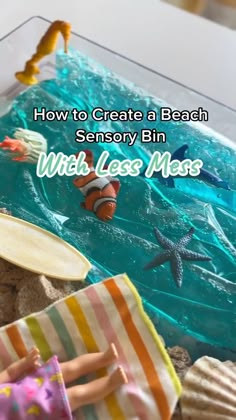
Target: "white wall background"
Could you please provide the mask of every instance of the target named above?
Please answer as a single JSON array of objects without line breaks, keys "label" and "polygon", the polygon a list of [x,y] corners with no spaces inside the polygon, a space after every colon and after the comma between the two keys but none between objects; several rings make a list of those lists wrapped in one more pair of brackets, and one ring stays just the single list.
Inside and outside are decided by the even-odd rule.
[{"label": "white wall background", "polygon": [[34,15],[40,15],[51,20],[60,19],[65,19],[71,22],[75,31],[134,60],[147,66],[216,100],[236,109],[236,85],[235,81],[236,69],[236,32],[197,16],[192,15],[158,0],[68,0],[64,1],[50,0],[40,0],[36,2],[29,0],[8,0],[1,9],[0,22],[0,38],[26,19]]}]

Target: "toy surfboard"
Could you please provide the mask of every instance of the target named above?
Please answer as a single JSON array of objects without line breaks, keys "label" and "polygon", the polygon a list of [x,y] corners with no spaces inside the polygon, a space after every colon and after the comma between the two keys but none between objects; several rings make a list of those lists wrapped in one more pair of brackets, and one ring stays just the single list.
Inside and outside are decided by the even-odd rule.
[{"label": "toy surfboard", "polygon": [[20,267],[35,273],[40,274],[57,279],[75,281],[84,280],[88,272],[91,268],[89,261],[78,251],[73,247],[55,235],[37,226],[20,219],[4,214],[0,214],[0,234],[1,238],[0,245],[0,257]]}]

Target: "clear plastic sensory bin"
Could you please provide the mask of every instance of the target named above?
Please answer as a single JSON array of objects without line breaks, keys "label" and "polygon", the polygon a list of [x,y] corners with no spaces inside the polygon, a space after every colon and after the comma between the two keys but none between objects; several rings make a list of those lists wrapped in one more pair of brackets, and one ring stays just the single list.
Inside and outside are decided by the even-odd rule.
[{"label": "clear plastic sensory bin", "polygon": [[[96,163],[104,150],[109,152],[108,162],[115,159],[119,161],[141,159],[144,165],[139,176],[114,176],[119,180],[120,190],[117,196],[117,207],[112,220],[105,222],[81,207],[82,194],[73,184],[74,176],[37,177],[35,165],[10,160],[8,153],[0,149],[0,207],[6,207],[16,216],[50,231],[74,246],[88,258],[92,265],[87,280],[92,283],[126,271],[142,298],[146,310],[158,331],[164,338],[168,346],[177,344],[187,348],[194,359],[204,354],[235,360],[236,338],[235,330],[236,326],[236,171],[236,111],[203,96],[159,74],[80,36],[73,33],[70,40],[68,53],[64,53],[62,36],[59,41],[56,53],[45,57],[40,64],[39,83],[31,86],[20,83],[15,78],[15,72],[23,69],[26,62],[35,51],[36,46],[51,22],[39,17],[33,17],[5,37],[0,42],[1,67],[0,88],[0,142],[7,134],[10,138],[18,127],[36,131],[46,137],[48,144],[48,152],[63,153],[68,156],[87,150],[92,151]],[[91,111],[97,107],[106,110],[139,110],[145,115],[152,109],[158,117],[161,108],[168,107],[179,110],[191,110],[202,108],[208,112],[209,121],[201,122],[148,120],[138,121],[97,121],[91,118]],[[191,240],[185,247],[190,251],[210,257],[210,261],[183,260],[182,287],[175,283],[168,260],[146,271],[144,267],[164,250],[155,236],[154,228],[158,229],[165,238],[176,243],[194,227],[194,232]],[[185,154],[181,158],[202,159],[204,172],[198,177],[178,176],[166,178],[159,176],[146,177],[141,175],[155,152],[175,154],[183,145]],[[78,129],[91,133],[138,132],[137,138],[132,147],[126,142],[75,142]],[[33,119],[33,108],[52,110],[82,110],[87,112],[88,118],[84,121],[76,121],[69,115],[66,121],[59,120],[45,121]],[[166,142],[141,142],[141,132],[144,128],[165,133]]]}]

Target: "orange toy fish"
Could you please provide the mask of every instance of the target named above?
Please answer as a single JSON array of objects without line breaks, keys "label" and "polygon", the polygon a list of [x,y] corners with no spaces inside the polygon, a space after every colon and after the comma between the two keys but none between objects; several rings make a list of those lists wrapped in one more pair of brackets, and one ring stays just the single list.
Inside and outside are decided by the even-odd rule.
[{"label": "orange toy fish", "polygon": [[[120,187],[120,183],[118,179],[113,178],[110,176],[102,177],[98,177],[95,172],[94,166],[94,162],[93,153],[88,150],[84,150],[86,156],[85,160],[91,172],[87,175],[82,175],[77,177],[73,182],[75,186],[79,189],[85,198],[85,202],[81,203],[81,206],[87,210],[95,213],[98,218],[104,221],[112,220],[112,218],[115,212],[117,200],[116,199],[119,192]],[[78,153],[76,157],[80,154]]]}]

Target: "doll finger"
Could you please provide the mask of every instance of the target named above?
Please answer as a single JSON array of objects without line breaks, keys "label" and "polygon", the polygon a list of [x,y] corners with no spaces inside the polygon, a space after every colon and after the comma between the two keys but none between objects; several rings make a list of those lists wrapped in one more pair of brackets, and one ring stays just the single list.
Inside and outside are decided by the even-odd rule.
[{"label": "doll finger", "polygon": [[40,357],[40,353],[39,349],[35,346],[33,346],[30,351],[30,352],[34,354],[34,357],[39,358]]},{"label": "doll finger", "polygon": [[36,362],[35,365],[37,367],[41,367],[41,363],[40,362]]}]

